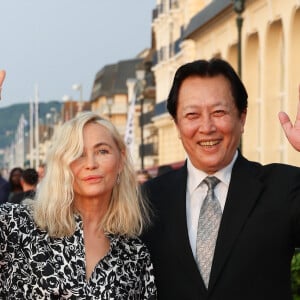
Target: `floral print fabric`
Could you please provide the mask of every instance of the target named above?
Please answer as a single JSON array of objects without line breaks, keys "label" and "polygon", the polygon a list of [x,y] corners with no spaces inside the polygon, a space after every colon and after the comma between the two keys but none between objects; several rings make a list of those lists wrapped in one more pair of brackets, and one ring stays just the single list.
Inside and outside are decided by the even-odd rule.
[{"label": "floral print fabric", "polygon": [[76,231],[71,237],[53,238],[48,236],[47,232],[37,228],[32,218],[29,210],[26,206],[7,203],[0,206],[0,299],[35,299],[82,299],[123,300],[156,299],[156,289],[154,281],[153,268],[148,250],[140,240],[121,236],[109,235],[110,241],[110,249],[106,256],[98,262],[90,278],[86,281],[85,264],[85,255],[82,222],[80,217],[76,216]]}]

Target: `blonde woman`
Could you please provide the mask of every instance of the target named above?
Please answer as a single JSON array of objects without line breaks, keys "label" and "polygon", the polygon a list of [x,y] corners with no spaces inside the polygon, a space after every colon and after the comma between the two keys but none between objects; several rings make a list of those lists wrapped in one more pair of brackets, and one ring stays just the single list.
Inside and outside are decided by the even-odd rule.
[{"label": "blonde woman", "polygon": [[137,237],[142,231],[148,220],[147,208],[139,196],[134,170],[123,140],[111,123],[90,112],[85,112],[64,124],[55,137],[47,158],[47,166],[45,176],[41,182],[34,201],[21,205],[5,204],[0,207],[0,299],[148,299],[157,299],[152,266],[147,248]]}]

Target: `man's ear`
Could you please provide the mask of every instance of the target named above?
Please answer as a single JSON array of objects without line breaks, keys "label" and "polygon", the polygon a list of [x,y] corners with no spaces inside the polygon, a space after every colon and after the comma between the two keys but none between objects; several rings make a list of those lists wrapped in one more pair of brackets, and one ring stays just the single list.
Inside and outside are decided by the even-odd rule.
[{"label": "man's ear", "polygon": [[244,133],[244,128],[246,121],[247,113],[247,109],[246,109],[242,112],[241,117],[241,122],[242,126],[241,127],[241,133]]}]

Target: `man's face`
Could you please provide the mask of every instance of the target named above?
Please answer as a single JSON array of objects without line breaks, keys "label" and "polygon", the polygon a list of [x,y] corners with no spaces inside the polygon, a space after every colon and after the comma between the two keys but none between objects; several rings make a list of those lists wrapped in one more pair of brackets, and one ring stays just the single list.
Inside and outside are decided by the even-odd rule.
[{"label": "man's face", "polygon": [[244,130],[244,126],[246,117],[246,111],[240,116],[235,104],[231,91],[230,83],[222,74],[211,78],[198,76],[188,77],[183,81],[179,91],[176,124],[181,139],[184,147],[193,165],[207,173],[212,174],[228,165],[231,161],[239,144],[241,136]]}]

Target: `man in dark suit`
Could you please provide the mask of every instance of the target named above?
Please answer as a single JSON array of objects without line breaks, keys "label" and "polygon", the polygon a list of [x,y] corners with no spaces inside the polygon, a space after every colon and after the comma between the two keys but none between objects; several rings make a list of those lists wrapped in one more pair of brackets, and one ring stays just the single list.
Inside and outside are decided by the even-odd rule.
[{"label": "man in dark suit", "polygon": [[[300,168],[279,164],[264,165],[247,160],[238,149],[245,124],[247,109],[247,93],[243,84],[231,66],[225,60],[213,59],[209,61],[201,60],[183,65],[177,70],[168,99],[167,108],[173,118],[181,140],[188,156],[185,166],[144,183],[143,190],[153,206],[153,224],[142,237],[149,247],[154,265],[159,299],[164,300],[291,300],[290,266],[295,247],[300,247]],[[207,197],[217,202],[221,217],[220,223],[212,222],[218,235],[213,243],[212,262],[199,263],[208,251],[207,241],[201,237],[211,231],[212,224],[203,225],[203,217],[207,221],[216,220],[216,216],[207,217],[202,211]],[[279,117],[289,141],[299,151],[300,133],[300,108],[297,116],[299,120],[294,127],[286,114],[280,113]],[[212,176],[217,178],[218,183],[213,189],[212,196],[206,196],[208,189],[205,179]],[[209,270],[208,276],[204,268]]]}]

